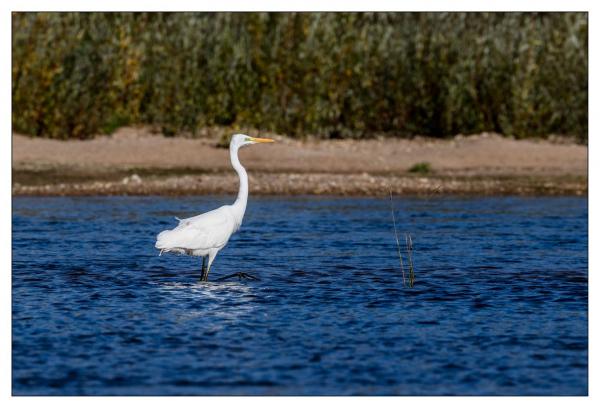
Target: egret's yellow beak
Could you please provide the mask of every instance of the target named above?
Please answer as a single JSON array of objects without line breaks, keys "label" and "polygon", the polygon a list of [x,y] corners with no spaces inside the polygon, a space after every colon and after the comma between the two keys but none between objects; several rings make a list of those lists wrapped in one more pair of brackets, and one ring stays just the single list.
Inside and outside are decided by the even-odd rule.
[{"label": "egret's yellow beak", "polygon": [[275,140],[267,138],[258,138],[250,137],[251,141],[258,143],[268,143],[275,142]]}]

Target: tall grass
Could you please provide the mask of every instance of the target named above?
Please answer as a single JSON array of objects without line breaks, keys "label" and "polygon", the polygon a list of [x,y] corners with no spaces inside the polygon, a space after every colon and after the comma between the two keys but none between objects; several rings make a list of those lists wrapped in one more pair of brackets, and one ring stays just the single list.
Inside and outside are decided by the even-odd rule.
[{"label": "tall grass", "polygon": [[587,26],[587,13],[14,13],[12,19],[12,70],[13,126],[16,131],[53,138],[84,138],[111,131],[125,124],[149,124],[169,135],[215,125],[252,127],[297,136],[309,134],[325,137],[368,137],[379,132],[403,137],[415,134],[437,136],[492,131],[524,137],[558,134],[575,135],[582,141],[587,141]]}]

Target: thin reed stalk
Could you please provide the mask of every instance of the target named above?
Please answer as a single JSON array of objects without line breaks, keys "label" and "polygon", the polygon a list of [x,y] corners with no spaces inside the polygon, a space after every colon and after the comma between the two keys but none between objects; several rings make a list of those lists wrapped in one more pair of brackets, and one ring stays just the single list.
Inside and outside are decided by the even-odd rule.
[{"label": "thin reed stalk", "polygon": [[396,223],[394,211],[393,200],[393,195],[391,187],[390,189],[390,205],[393,223],[394,231],[397,247],[398,256],[401,270],[402,271],[403,285],[405,288],[406,286],[406,279],[405,274],[402,257],[401,251],[401,247],[399,241]]},{"label": "thin reed stalk", "polygon": [[415,276],[412,255],[413,248],[412,239],[410,233],[406,234],[405,235],[406,244],[407,250],[407,255],[409,267],[409,281],[408,285],[411,289],[414,286]]}]

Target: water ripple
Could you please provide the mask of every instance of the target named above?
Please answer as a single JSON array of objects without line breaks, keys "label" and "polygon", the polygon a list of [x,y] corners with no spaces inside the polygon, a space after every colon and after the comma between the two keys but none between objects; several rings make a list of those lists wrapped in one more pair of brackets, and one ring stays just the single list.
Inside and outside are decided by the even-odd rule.
[{"label": "water ripple", "polygon": [[[15,198],[13,202],[13,356],[13,394],[18,395],[541,395],[587,395],[587,300],[587,201],[580,198],[471,198],[397,199],[399,229],[413,234],[416,281],[414,289],[403,288],[387,200],[298,197],[294,199],[252,198],[242,229],[216,259],[209,284],[199,282],[200,260],[187,257],[158,256],[153,247],[155,234],[172,223],[172,216],[194,215],[228,201],[223,197],[162,198],[158,197]],[[237,272],[247,272],[262,280],[215,282],[218,277]]]}]

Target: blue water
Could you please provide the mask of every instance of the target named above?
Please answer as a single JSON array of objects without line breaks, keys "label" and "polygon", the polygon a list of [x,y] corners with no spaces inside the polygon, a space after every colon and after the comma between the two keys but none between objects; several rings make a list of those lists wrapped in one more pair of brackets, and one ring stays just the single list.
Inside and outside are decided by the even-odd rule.
[{"label": "blue water", "polygon": [[396,198],[398,230],[411,232],[414,243],[415,287],[403,289],[388,201],[381,199],[329,198],[251,198],[243,226],[216,259],[209,279],[236,272],[248,272],[262,280],[199,284],[200,259],[173,255],[159,257],[153,246],[156,233],[175,225],[174,216],[189,217],[232,200],[226,197],[163,198],[159,197],[99,197],[93,198],[17,198],[13,199],[12,384],[14,395],[258,395],[586,395],[588,391],[587,284],[587,201],[583,198]]}]

